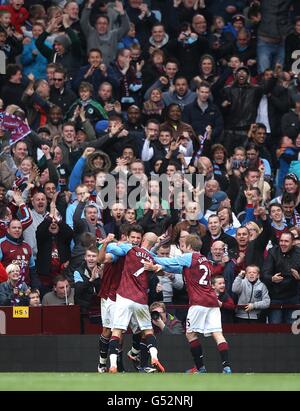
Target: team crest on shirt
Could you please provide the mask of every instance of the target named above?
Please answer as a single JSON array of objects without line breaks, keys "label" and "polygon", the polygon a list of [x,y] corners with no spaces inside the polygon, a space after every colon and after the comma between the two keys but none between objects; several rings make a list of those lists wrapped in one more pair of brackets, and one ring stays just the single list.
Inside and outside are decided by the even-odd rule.
[{"label": "team crest on shirt", "polygon": [[88,114],[93,114],[94,111],[93,108],[90,108],[87,110]]},{"label": "team crest on shirt", "polygon": [[28,250],[25,248],[23,248],[23,252],[26,256],[28,254]]}]

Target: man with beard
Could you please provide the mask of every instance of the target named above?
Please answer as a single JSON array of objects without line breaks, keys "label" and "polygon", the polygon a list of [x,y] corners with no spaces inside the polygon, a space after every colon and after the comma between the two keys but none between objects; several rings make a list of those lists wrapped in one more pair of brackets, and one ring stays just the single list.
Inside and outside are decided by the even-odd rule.
[{"label": "man with beard", "polygon": [[[263,268],[263,280],[267,286],[271,300],[271,304],[281,305],[288,304],[298,304],[298,287],[300,279],[300,267],[299,263],[300,259],[300,251],[298,247],[293,246],[293,233],[287,232],[281,235],[278,246],[274,246],[269,252]],[[280,309],[272,309],[270,312],[268,317],[269,323],[275,324],[282,323],[292,323],[292,318],[293,309],[288,309],[284,310]]]},{"label": "man with beard", "polygon": [[236,78],[233,84],[224,88],[224,98],[222,103],[225,125],[225,130],[224,145],[230,155],[233,153],[233,149],[238,146],[244,146],[247,140],[247,132],[251,125],[251,124],[255,122],[259,103],[263,94],[268,94],[277,81],[276,72],[270,80],[264,82],[263,86],[255,86],[250,83],[250,73],[248,68],[241,66],[236,71]]}]

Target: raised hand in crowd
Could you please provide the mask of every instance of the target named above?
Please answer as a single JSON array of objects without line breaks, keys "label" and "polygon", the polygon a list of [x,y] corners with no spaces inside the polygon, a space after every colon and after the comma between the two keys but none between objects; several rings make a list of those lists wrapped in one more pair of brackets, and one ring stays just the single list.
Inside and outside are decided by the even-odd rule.
[{"label": "raised hand in crowd", "polygon": [[50,204],[50,212],[49,214],[51,218],[55,220],[57,218],[58,214],[58,212],[56,206],[56,201],[59,193],[57,191],[53,196],[53,197]]},{"label": "raised hand in crowd", "polygon": [[88,0],[88,1],[86,5],[87,8],[92,8],[92,7],[96,1],[97,0]]},{"label": "raised hand in crowd", "polygon": [[47,26],[46,28],[46,32],[51,34],[52,33],[58,29],[61,24],[62,20],[62,16],[58,16],[53,18],[49,21]]},{"label": "raised hand in crowd", "polygon": [[143,67],[145,63],[144,59],[143,61],[142,59],[140,63],[138,61],[136,64],[136,72],[139,73],[141,72]]},{"label": "raised hand in crowd", "polygon": [[100,267],[98,267],[97,265],[92,269],[91,276],[91,277],[89,281],[94,281],[94,280],[99,278],[100,276]]},{"label": "raised hand in crowd", "polygon": [[109,244],[109,243],[114,241],[115,239],[115,235],[113,233],[109,233],[106,238],[101,242],[104,244]]},{"label": "raised hand in crowd", "polygon": [[85,203],[90,198],[90,194],[89,192],[85,192],[83,193],[78,195],[78,199],[80,203],[81,202]]},{"label": "raised hand in crowd", "polygon": [[46,159],[49,160],[51,159],[51,151],[50,147],[46,144],[45,144],[41,146],[42,152],[43,152]]},{"label": "raised hand in crowd", "polygon": [[117,167],[115,168],[115,172],[127,171],[127,166],[128,160],[124,159],[123,157],[119,157],[118,159],[117,157],[116,163]]},{"label": "raised hand in crowd", "polygon": [[114,122],[111,122],[109,126],[109,132],[111,136],[115,136],[119,135],[120,132],[124,129],[124,125],[121,125],[121,127],[118,123]]},{"label": "raised hand in crowd", "polygon": [[63,23],[64,28],[69,28],[71,26],[72,22],[70,19],[70,16],[67,14],[63,14],[62,21],[62,25]]},{"label": "raised hand in crowd", "polygon": [[25,203],[25,202],[22,196],[22,194],[20,190],[14,190],[12,194],[13,202],[17,205],[15,206],[21,207],[19,206]]},{"label": "raised hand in crowd", "polygon": [[92,75],[97,67],[98,66],[92,65],[88,68],[87,72],[84,75],[84,79],[86,79],[91,76],[92,76]]},{"label": "raised hand in crowd", "polygon": [[29,185],[38,186],[40,185],[40,171],[37,165],[35,164],[34,164],[31,171],[28,179],[28,183],[27,184],[29,188]]},{"label": "raised hand in crowd", "polygon": [[179,6],[182,2],[182,0],[173,0],[173,5],[175,8],[179,7]]},{"label": "raised hand in crowd", "polygon": [[207,125],[209,126],[206,126],[206,132],[207,134],[206,139],[209,140],[211,139],[212,132],[212,128],[211,125]]},{"label": "raised hand in crowd", "polygon": [[230,159],[227,159],[226,161],[225,168],[226,166],[226,171],[228,176],[232,175],[233,171],[233,165],[231,157]]},{"label": "raised hand in crowd", "polygon": [[95,148],[93,147],[87,147],[84,151],[82,155],[82,157],[86,159],[87,157],[95,152]]},{"label": "raised hand in crowd", "polygon": [[85,108],[82,106],[81,105],[79,112],[79,116],[82,123],[84,123],[86,121],[86,117]]},{"label": "raised hand in crowd", "polygon": [[115,1],[115,5],[114,9],[122,15],[126,14],[125,13],[124,7],[122,1],[118,0]]},{"label": "raised hand in crowd", "polygon": [[168,85],[169,81],[167,77],[165,76],[161,76],[159,79],[160,82],[164,85]]},{"label": "raised hand in crowd", "polygon": [[118,138],[127,137],[129,133],[128,130],[127,130],[123,128],[118,134],[118,136],[117,134]]},{"label": "raised hand in crowd", "polygon": [[139,8],[140,8],[141,12],[141,14],[139,16],[140,19],[144,19],[142,18],[147,17],[151,14],[149,11],[148,5],[146,3],[142,3]]},{"label": "raised hand in crowd", "polygon": [[78,117],[80,113],[80,109],[81,109],[80,105],[77,105],[74,111],[73,115],[71,119],[72,122],[75,122]]},{"label": "raised hand in crowd", "polygon": [[[107,76],[107,70],[108,72],[107,65],[105,63],[101,63],[99,66],[100,71],[101,71],[104,76]],[[98,68],[96,65],[95,68]]]},{"label": "raised hand in crowd", "polygon": [[251,187],[248,187],[247,190],[244,190],[244,194],[246,198],[247,204],[252,204],[252,196],[253,194],[251,190]]}]

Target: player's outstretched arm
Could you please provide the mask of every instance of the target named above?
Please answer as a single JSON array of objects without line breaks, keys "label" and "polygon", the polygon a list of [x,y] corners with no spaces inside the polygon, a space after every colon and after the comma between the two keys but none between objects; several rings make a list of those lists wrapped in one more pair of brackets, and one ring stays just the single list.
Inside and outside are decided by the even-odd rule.
[{"label": "player's outstretched arm", "polygon": [[161,265],[163,270],[174,273],[182,273],[182,269],[185,267],[190,267],[192,262],[192,253],[186,253],[181,256],[174,257],[170,258],[164,257],[154,257],[155,262],[160,265]]},{"label": "player's outstretched arm", "polygon": [[105,263],[112,262],[112,259],[110,255],[108,254],[107,253],[107,247],[110,242],[114,240],[114,234],[110,234],[112,233],[108,234],[106,238],[102,241],[102,245],[98,253],[98,263],[100,264]]},{"label": "player's outstretched arm", "polygon": [[131,249],[134,246],[131,244],[127,243],[123,243],[121,244],[109,244],[107,247],[107,253],[109,253],[119,257],[125,256]]}]

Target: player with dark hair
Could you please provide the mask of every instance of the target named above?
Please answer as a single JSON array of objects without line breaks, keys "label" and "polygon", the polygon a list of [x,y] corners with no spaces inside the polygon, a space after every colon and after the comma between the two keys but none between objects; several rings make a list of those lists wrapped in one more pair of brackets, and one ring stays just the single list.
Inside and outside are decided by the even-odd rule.
[{"label": "player with dark hair", "polygon": [[122,332],[126,331],[130,322],[133,329],[133,332],[140,328],[151,357],[151,365],[156,368],[160,373],[166,371],[157,358],[158,353],[156,339],[153,333],[152,324],[148,304],[149,277],[151,273],[144,269],[144,261],[155,263],[150,251],[158,239],[154,233],[148,232],[143,237],[141,246],[130,244],[111,245],[107,248],[107,252],[118,256],[126,256],[120,284],[117,290],[117,294],[112,333],[112,337],[109,344],[110,356],[110,373],[117,373],[117,359]]},{"label": "player with dark hair", "polygon": [[[113,324],[114,313],[116,302],[116,293],[119,286],[126,256],[118,257],[113,254],[107,253],[107,246],[115,237],[110,233],[105,240],[99,252],[98,259],[98,263],[104,263],[104,267],[100,291],[99,295],[101,299],[101,315],[103,327],[99,342],[99,355],[98,372],[103,373],[107,371],[106,365],[109,345],[109,341],[111,337],[111,331]],[[142,239],[143,231],[141,226],[137,225],[128,226],[123,224],[120,228],[121,241],[136,246],[140,245]],[[122,357],[121,349],[119,349],[118,362],[118,371],[122,371],[123,367],[121,359]]]}]

